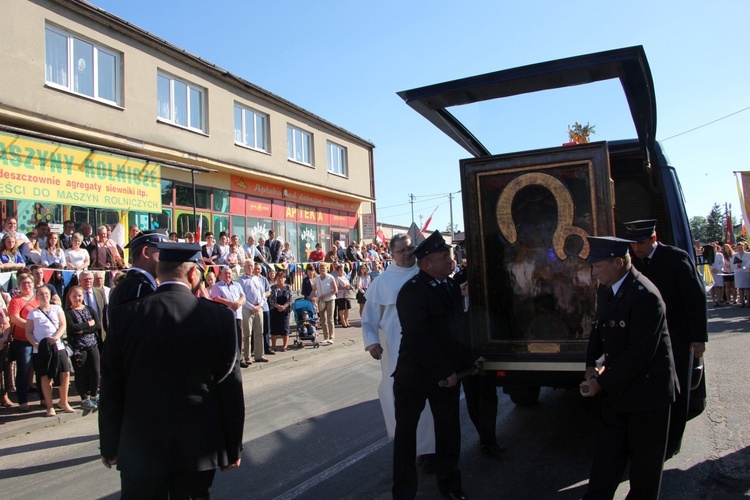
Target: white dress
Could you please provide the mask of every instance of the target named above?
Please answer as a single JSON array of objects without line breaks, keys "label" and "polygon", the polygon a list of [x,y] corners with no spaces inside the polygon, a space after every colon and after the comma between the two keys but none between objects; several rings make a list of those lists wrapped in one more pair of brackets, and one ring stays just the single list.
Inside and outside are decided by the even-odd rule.
[{"label": "white dress", "polygon": [[[732,267],[735,277],[735,288],[745,289],[750,288],[750,252],[744,252],[741,258],[741,263],[733,263]],[[735,254],[735,258],[740,257],[739,254]]]},{"label": "white dress", "polygon": [[88,256],[88,252],[83,248],[79,248],[78,250],[69,249],[65,250],[65,255],[68,263],[76,269],[83,265],[86,260]]},{"label": "white dress", "polygon": [[[391,375],[395,371],[401,339],[401,327],[397,312],[396,301],[399,292],[404,283],[419,272],[416,264],[409,268],[400,267],[393,263],[372,282],[367,289],[365,305],[362,316],[362,328],[365,348],[373,344],[379,343],[383,349],[381,361],[382,376],[378,392],[389,438],[394,438],[396,425],[395,414],[395,398],[393,392],[393,379]],[[434,422],[429,403],[427,403],[420,417],[417,430],[417,454],[422,455],[435,453],[435,439]]]},{"label": "white dress", "polygon": [[723,287],[724,283],[723,276],[719,275],[724,271],[722,271],[724,264],[724,256],[720,252],[715,255],[714,263],[710,267],[710,269],[714,279],[714,285],[718,287]]}]

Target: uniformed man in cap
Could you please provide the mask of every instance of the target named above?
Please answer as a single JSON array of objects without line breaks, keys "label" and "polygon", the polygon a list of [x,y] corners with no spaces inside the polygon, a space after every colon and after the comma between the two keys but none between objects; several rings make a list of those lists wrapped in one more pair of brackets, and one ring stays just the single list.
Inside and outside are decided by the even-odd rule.
[{"label": "uniformed man in cap", "polygon": [[159,243],[160,259],[157,267],[158,289],[146,297],[128,302],[112,310],[112,322],[101,360],[101,392],[99,408],[100,449],[104,465],[109,468],[115,464],[121,473],[122,499],[159,498],[208,498],[216,468],[227,470],[240,466],[244,417],[244,404],[234,319],[230,310],[220,304],[195,297],[203,272],[196,264],[200,259],[200,245],[166,242]]},{"label": "uniformed man in cap", "polygon": [[[631,488],[628,498],[657,499],[659,492],[669,423],[670,407],[678,390],[664,304],[656,287],[632,266],[628,249],[632,241],[613,237],[588,237],[593,274],[599,281],[596,317],[589,339],[586,365],[585,380],[579,387],[584,398],[598,396],[601,421],[597,432],[595,452],[585,499],[612,499],[629,462]],[[597,368],[597,361],[604,355],[604,363]]]},{"label": "uniformed man in cap", "polygon": [[396,306],[402,329],[402,338],[394,378],[396,427],[394,441],[394,482],[392,490],[394,499],[413,499],[417,494],[418,480],[415,462],[416,454],[416,433],[420,415],[425,406],[425,401],[429,401],[435,425],[436,451],[435,463],[438,486],[441,492],[449,498],[465,498],[462,491],[461,474],[458,468],[460,449],[459,392],[457,373],[472,365],[467,347],[462,343],[464,315],[461,291],[449,276],[452,272],[450,247],[436,230],[414,250],[419,270],[418,274],[405,283],[398,294]]},{"label": "uniformed man in cap", "polygon": [[[634,264],[659,290],[666,306],[667,321],[678,378],[681,390],[672,408],[666,458],[670,458],[679,452],[688,416],[688,401],[691,394],[688,380],[694,353],[695,358],[700,358],[705,350],[705,343],[708,339],[707,326],[707,304],[705,288],[693,262],[684,250],[658,242],[656,234],[656,220],[639,220],[626,223],[627,237],[635,242],[630,245],[636,257]],[[692,393],[694,397],[705,398],[705,384],[702,384],[701,389]]]},{"label": "uniformed man in cap", "polygon": [[154,293],[157,287],[155,279],[156,269],[159,258],[159,252],[158,243],[169,240],[165,234],[154,231],[144,231],[137,234],[125,247],[130,249],[133,265],[126,275],[112,291],[109,298],[109,311],[129,301]]}]

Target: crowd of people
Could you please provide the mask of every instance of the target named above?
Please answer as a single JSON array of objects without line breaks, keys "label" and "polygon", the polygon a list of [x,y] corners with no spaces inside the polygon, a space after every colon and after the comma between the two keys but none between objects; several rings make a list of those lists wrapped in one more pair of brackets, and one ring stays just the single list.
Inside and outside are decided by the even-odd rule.
[{"label": "crowd of people", "polygon": [[735,304],[742,308],[750,307],[750,254],[747,242],[741,241],[732,245],[728,243],[721,245],[717,242],[711,243],[710,247],[713,251],[708,253],[703,246],[698,245],[698,254],[703,257],[704,262],[710,273],[710,279],[704,275],[704,281],[708,282],[713,279],[713,285],[711,291],[714,307],[720,307]]},{"label": "crowd of people", "polygon": [[[33,232],[20,234],[16,217],[7,217],[0,233],[0,272],[13,272],[9,289],[0,296],[2,375],[0,379],[0,406],[13,407],[8,393],[16,392],[18,411],[29,412],[29,391],[42,391],[41,401],[50,417],[56,413],[51,401],[52,381],[58,382],[60,399],[58,410],[73,411],[67,399],[70,370],[75,372],[74,387],[81,399],[81,410],[97,410],[101,351],[106,335],[110,293],[114,301],[120,295],[141,297],[145,290],[156,290],[154,250],[157,241],[192,241],[195,235],[187,232],[181,240],[176,233],[152,236],[132,225],[129,229],[130,243],[123,248],[112,239],[112,228],[105,225],[95,228],[84,222],[77,230],[74,221],[64,221],[62,234],[51,231],[47,222],[40,221]],[[228,306],[234,312],[243,368],[255,362],[269,362],[268,356],[288,350],[294,299],[301,286],[302,297],[312,301],[316,313],[323,320],[324,344],[333,344],[335,327],[349,328],[348,313],[355,299],[362,310],[368,285],[388,264],[391,255],[387,244],[363,244],[364,253],[356,242],[344,248],[340,241],[335,241],[332,258],[327,259],[320,244],[309,254],[304,277],[296,276],[298,269],[290,243],[280,241],[271,230],[266,238],[249,236],[243,245],[237,236],[220,233],[218,242],[209,231],[200,252],[205,276],[196,295]],[[40,342],[45,350],[45,369],[38,363]],[[137,280],[118,286],[134,269]],[[37,296],[44,291],[50,298]],[[127,248],[132,256],[126,260]],[[39,342],[48,337],[56,340]]]}]

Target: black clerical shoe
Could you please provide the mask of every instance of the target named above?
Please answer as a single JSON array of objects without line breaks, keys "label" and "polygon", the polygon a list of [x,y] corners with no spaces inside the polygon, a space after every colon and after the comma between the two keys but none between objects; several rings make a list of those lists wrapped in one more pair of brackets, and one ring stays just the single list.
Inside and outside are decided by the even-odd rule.
[{"label": "black clerical shoe", "polygon": [[502,447],[496,444],[480,444],[481,453],[487,456],[494,458],[498,458],[507,451],[507,447]]}]

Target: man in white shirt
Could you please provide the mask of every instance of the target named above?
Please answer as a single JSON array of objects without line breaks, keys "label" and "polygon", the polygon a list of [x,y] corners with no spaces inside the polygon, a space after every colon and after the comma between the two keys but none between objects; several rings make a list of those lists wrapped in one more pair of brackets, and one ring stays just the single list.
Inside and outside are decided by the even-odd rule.
[{"label": "man in white shirt", "polygon": [[232,281],[232,272],[230,267],[223,266],[220,271],[218,277],[220,281],[217,281],[212,290],[212,296],[213,300],[224,305],[232,310],[235,314],[237,335],[238,337],[238,345],[241,345],[242,339],[242,307],[246,300],[245,294],[240,283]]},{"label": "man in white shirt", "polygon": [[245,259],[249,259],[257,262],[259,258],[261,263],[268,264],[268,263],[256,244],[253,236],[248,236],[247,242],[243,247],[245,254]]},{"label": "man in white shirt", "polygon": [[[374,359],[381,361],[382,377],[378,390],[379,397],[389,437],[394,438],[396,424],[392,374],[396,367],[401,339],[401,327],[396,308],[396,299],[403,284],[418,273],[416,259],[412,254],[414,248],[408,235],[401,234],[393,237],[391,244],[394,261],[377,279],[372,281],[366,293],[366,301],[362,316],[362,327],[365,350],[369,352]],[[435,454],[434,422],[428,401],[420,417],[417,432],[417,455],[422,456]]]},{"label": "man in white shirt", "polygon": [[[265,300],[265,288],[259,277],[261,265],[248,259],[244,261],[245,274],[239,279],[246,299],[243,305],[242,326],[242,332],[243,338],[241,367],[248,367],[251,363],[251,338],[254,362],[268,362],[269,360],[263,356],[264,351],[263,338],[263,304]],[[256,265],[258,269],[257,274],[255,270]]]}]

